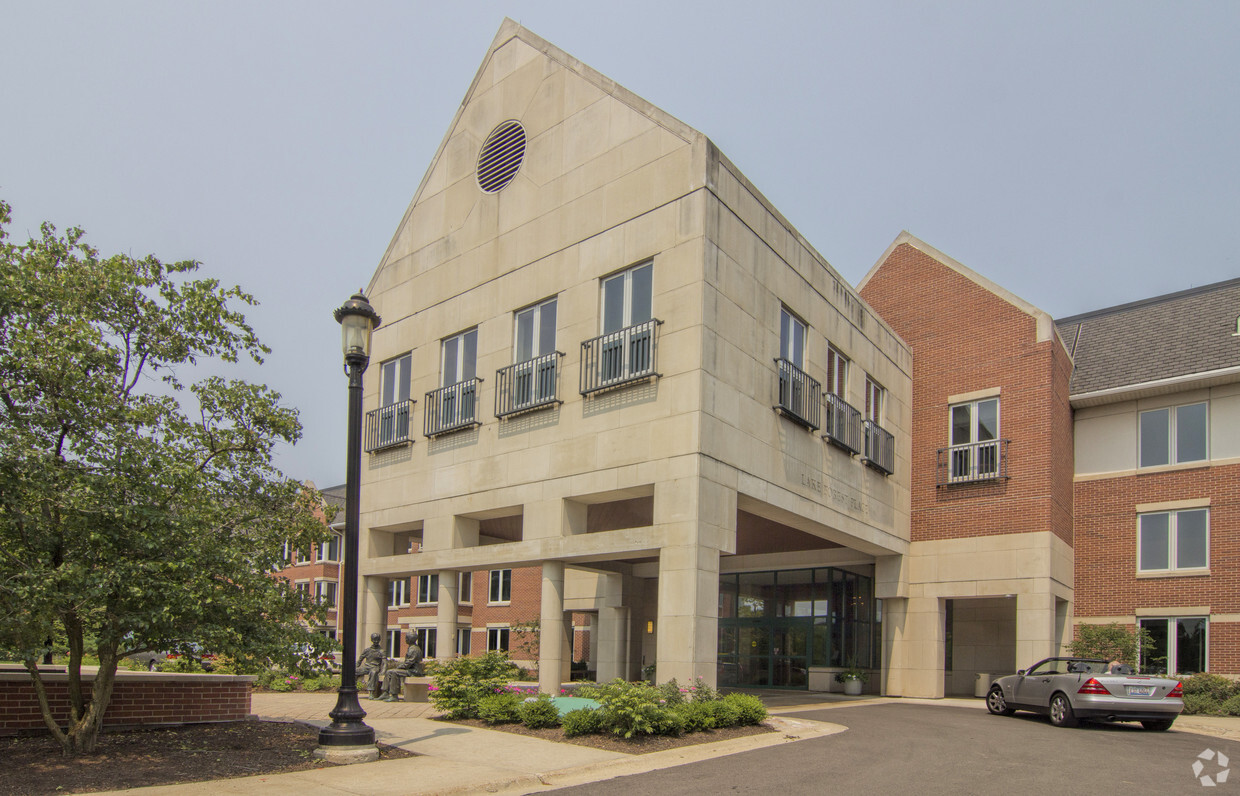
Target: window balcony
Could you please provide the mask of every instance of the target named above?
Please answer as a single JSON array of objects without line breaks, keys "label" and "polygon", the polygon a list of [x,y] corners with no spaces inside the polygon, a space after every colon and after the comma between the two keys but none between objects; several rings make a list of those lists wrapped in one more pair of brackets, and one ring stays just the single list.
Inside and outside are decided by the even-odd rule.
[{"label": "window balcony", "polygon": [[440,435],[480,425],[476,417],[477,394],[481,379],[474,378],[426,393],[424,424],[424,435],[430,438]]},{"label": "window balcony", "polygon": [[663,323],[660,319],[651,320],[585,341],[582,345],[580,392],[583,396],[658,377],[657,366],[658,327]]},{"label": "window balcony", "polygon": [[823,402],[826,407],[823,437],[829,442],[853,454],[861,454],[863,446],[861,413],[837,395],[830,393],[823,393]]},{"label": "window balcony", "polygon": [[780,414],[812,430],[817,430],[820,426],[820,383],[788,360],[780,358],[776,359],[778,378],[778,403],[774,408]]},{"label": "window balcony", "polygon": [[495,415],[499,418],[509,417],[561,403],[558,396],[559,359],[565,355],[561,351],[548,354],[497,370]]},{"label": "window balcony", "polygon": [[388,448],[412,443],[410,434],[413,400],[407,400],[387,405],[367,413],[365,426],[364,449],[368,453]]},{"label": "window balcony", "polygon": [[894,471],[894,439],[893,435],[871,420],[864,420],[862,426],[864,441],[864,451],[862,455],[862,463],[886,475],[891,475]]},{"label": "window balcony", "polygon": [[1009,440],[1000,439],[952,446],[937,451],[937,486],[941,487],[962,484],[984,482],[1008,478],[1006,471],[1006,452]]}]

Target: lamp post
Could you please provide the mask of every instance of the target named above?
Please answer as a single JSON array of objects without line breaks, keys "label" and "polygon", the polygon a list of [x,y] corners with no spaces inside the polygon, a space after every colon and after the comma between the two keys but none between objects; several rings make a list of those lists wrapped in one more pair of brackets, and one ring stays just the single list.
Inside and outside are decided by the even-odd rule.
[{"label": "lamp post", "polygon": [[320,730],[317,756],[335,762],[359,762],[378,759],[374,729],[364,723],[365,712],[360,705],[356,684],[357,611],[361,436],[363,375],[368,366],[372,331],[380,325],[381,320],[360,291],[334,312],[335,319],[341,324],[345,369],[349,378],[349,401],[344,544],[344,581],[342,585],[343,641],[343,658],[336,706],[329,714],[333,722]]}]

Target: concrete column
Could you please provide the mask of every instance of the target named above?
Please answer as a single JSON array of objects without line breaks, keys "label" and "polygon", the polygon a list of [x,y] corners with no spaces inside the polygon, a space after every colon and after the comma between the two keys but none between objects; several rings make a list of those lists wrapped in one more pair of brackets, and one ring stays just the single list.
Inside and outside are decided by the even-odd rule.
[{"label": "concrete column", "polygon": [[564,610],[564,588],[565,584],[564,565],[563,561],[543,561],[542,568],[541,604],[539,639],[539,688],[542,693],[557,695],[563,682],[570,673],[568,662],[571,656],[571,640],[568,634],[571,629]]},{"label": "concrete column", "polygon": [[441,570],[439,574],[439,585],[437,597],[436,630],[436,658],[441,661],[453,660],[456,656],[456,639],[458,608],[458,573],[453,570]]},{"label": "concrete column", "polygon": [[719,550],[700,546],[664,547],[660,552],[656,626],[657,682],[665,682],[673,678],[682,683],[691,683],[699,676],[714,687],[717,678],[719,558]]},{"label": "concrete column", "polygon": [[894,598],[883,601],[884,660],[883,691],[884,695],[929,698],[941,698],[944,693],[944,612],[943,601],[936,597],[917,597],[905,599]]},{"label": "concrete column", "polygon": [[424,522],[423,550],[427,552],[474,547],[479,545],[479,521],[467,518],[455,516],[429,518]]},{"label": "concrete column", "polygon": [[545,538],[552,538],[582,533],[586,531],[587,506],[578,502],[556,498],[526,504],[524,509],[523,538],[527,540]]},{"label": "concrete column", "polygon": [[630,613],[627,607],[604,607],[599,609],[596,631],[592,636],[592,644],[597,643],[596,678],[599,683],[608,682],[616,678],[629,679],[628,652],[628,634],[630,619]]},{"label": "concrete column", "polygon": [[387,627],[387,578],[382,576],[364,576],[359,578],[358,623],[358,652],[370,646],[369,636],[373,633],[378,633],[384,640]]},{"label": "concrete column", "polygon": [[1039,660],[1056,654],[1058,650],[1057,640],[1055,636],[1056,620],[1056,600],[1050,589],[1049,580],[1044,584],[1040,580],[1034,581],[1035,587],[1045,586],[1045,590],[1017,594],[1016,634],[1016,664],[1018,668],[1027,668]]}]

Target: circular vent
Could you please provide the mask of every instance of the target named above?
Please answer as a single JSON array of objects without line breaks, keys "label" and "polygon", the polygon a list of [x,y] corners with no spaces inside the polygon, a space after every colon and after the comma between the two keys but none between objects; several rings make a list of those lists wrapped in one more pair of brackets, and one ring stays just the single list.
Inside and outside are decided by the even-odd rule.
[{"label": "circular vent", "polygon": [[511,120],[499,125],[488,137],[482,148],[478,158],[477,177],[480,188],[489,193],[497,192],[506,186],[513,178],[521,165],[525,151],[526,137],[523,129],[519,122]]}]

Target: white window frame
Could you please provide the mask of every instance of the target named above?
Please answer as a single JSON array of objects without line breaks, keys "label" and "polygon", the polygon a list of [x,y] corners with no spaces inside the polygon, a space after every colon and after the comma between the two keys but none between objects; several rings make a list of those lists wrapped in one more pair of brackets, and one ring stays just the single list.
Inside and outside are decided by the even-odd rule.
[{"label": "white window frame", "polygon": [[[1210,565],[1210,507],[1196,507],[1174,510],[1145,512],[1137,514],[1137,570],[1140,575],[1147,575],[1152,573],[1165,574],[1195,574],[1208,573]],[[1203,512],[1205,516],[1205,561],[1204,565],[1180,566],[1178,547],[1179,535],[1178,530],[1180,514]],[[1168,567],[1163,568],[1146,567],[1142,560],[1144,520],[1157,516],[1167,516],[1167,557]]]},{"label": "white window frame", "polygon": [[[514,312],[513,352],[513,363],[518,364],[554,352],[556,343],[557,297],[552,297]],[[530,351],[523,357],[520,350],[521,342],[521,322],[523,317],[530,317],[531,338],[530,343]],[[550,340],[544,339],[544,327],[545,315],[550,311]]]},{"label": "white window frame", "polygon": [[[477,356],[477,343],[478,327],[474,327],[442,339],[441,344],[441,387],[450,387],[476,378]],[[454,380],[449,381],[449,350],[453,349],[452,375]],[[467,349],[472,345],[473,351],[472,358],[467,356]]]},{"label": "white window frame", "polygon": [[380,407],[409,400],[411,396],[411,351],[383,362],[380,366]]},{"label": "white window frame", "polygon": [[472,645],[472,627],[462,626],[457,628],[456,649],[456,654],[462,657],[469,656]]},{"label": "white window frame", "polygon": [[828,344],[827,367],[826,379],[822,386],[824,392],[832,394],[846,400],[847,379],[850,361],[840,350],[833,345]]},{"label": "white window frame", "polygon": [[[328,541],[323,542],[318,545],[318,562],[323,563],[339,563],[339,553],[342,543],[341,535],[333,533]],[[331,548],[334,544],[337,554],[333,557],[331,554]]]},{"label": "white window frame", "polygon": [[780,358],[787,361],[800,370],[804,370],[806,344],[808,339],[808,325],[786,307],[781,305],[780,312]]},{"label": "white window frame", "polygon": [[401,653],[402,631],[398,628],[387,628],[385,635],[385,653],[388,658],[401,658]]},{"label": "white window frame", "polygon": [[458,572],[458,604],[463,605],[472,605],[472,593],[473,572]]},{"label": "white window frame", "polygon": [[301,579],[293,581],[293,588],[306,597],[310,597],[313,593],[312,588],[312,582],[308,579]]},{"label": "white window frame", "polygon": [[[490,571],[488,575],[488,605],[507,605],[511,603],[512,580],[512,569],[499,569]],[[494,575],[499,572],[498,595]],[[507,597],[503,594],[507,590]]]},{"label": "white window frame", "polygon": [[[486,628],[487,638],[487,651],[510,651],[511,647],[511,632],[510,627],[506,625],[500,626],[489,626]],[[498,643],[503,639],[503,647]]]},{"label": "white window frame", "polygon": [[396,579],[389,579],[388,594],[388,608],[397,608],[409,606],[409,578],[398,578]]},{"label": "white window frame", "polygon": [[[1198,401],[1192,403],[1161,407],[1141,411],[1138,415],[1138,439],[1137,462],[1139,468],[1145,468],[1210,461],[1210,401]],[[1179,429],[1179,414],[1181,410],[1197,407],[1205,407],[1203,436],[1205,449],[1201,458],[1181,459],[1177,438]],[[1164,427],[1166,432],[1165,443],[1167,450],[1167,461],[1144,464],[1143,453],[1145,438],[1143,419],[1159,412],[1167,412],[1167,421]]]},{"label": "white window frame", "polygon": [[885,401],[885,388],[867,373],[866,375],[864,409],[863,417],[881,426]]},{"label": "white window frame", "polygon": [[[410,629],[416,636],[416,643],[421,649],[425,658],[433,658],[437,657],[437,627],[411,627]],[[435,642],[433,650],[430,642],[433,638]]]},{"label": "white window frame", "polygon": [[[1137,613],[1136,626],[1139,630],[1146,622],[1166,622],[1168,626],[1166,636],[1168,641],[1166,668],[1168,677],[1172,677],[1179,673],[1177,635],[1176,631],[1181,620],[1203,620],[1205,635],[1203,646],[1204,657],[1201,672],[1209,672],[1210,643],[1210,617],[1199,615],[1186,615],[1166,617],[1158,616],[1141,616]],[[1140,670],[1141,651],[1138,650],[1138,667]]]},{"label": "white window frame", "polygon": [[[600,334],[608,334],[646,322],[654,318],[653,297],[653,259],[619,272],[601,280],[600,287]],[[648,317],[634,320],[634,279],[635,275],[648,269],[650,273],[650,295],[646,297],[646,303],[649,307]],[[622,302],[620,324],[611,330],[607,328],[607,314],[606,297],[609,286],[617,281],[621,280]]]},{"label": "white window frame", "polygon": [[[948,419],[949,423],[949,443],[952,447],[978,443],[996,441],[1002,438],[1001,404],[998,395],[985,398],[964,402],[949,405]],[[994,436],[988,440],[979,440],[979,409],[981,404],[994,403],[995,407],[995,423]],[[967,406],[969,410],[969,439],[964,442],[958,442],[953,438],[955,410]]]},{"label": "white window frame", "polygon": [[436,572],[432,574],[418,576],[417,605],[434,605],[438,604],[439,576]]},{"label": "white window frame", "polygon": [[329,610],[333,610],[337,608],[339,591],[336,579],[325,579],[316,579],[314,583],[314,591],[315,597],[321,601],[325,599],[326,592],[330,592]]}]

